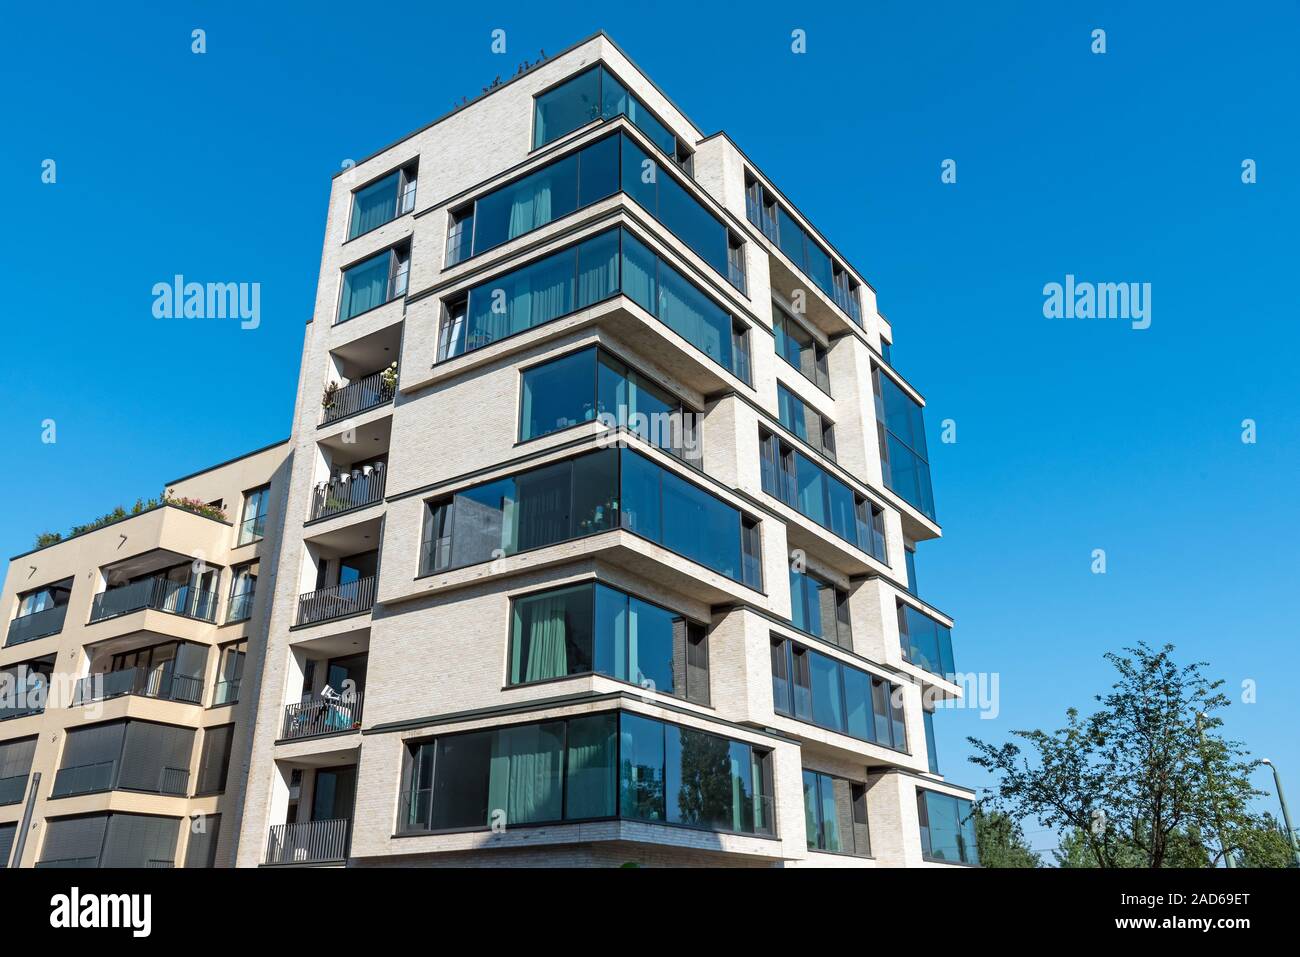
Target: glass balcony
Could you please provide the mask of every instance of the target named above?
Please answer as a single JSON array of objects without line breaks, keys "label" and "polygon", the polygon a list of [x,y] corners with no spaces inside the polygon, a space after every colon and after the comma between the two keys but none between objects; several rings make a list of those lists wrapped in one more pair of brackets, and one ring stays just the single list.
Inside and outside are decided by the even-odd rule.
[{"label": "glass balcony", "polygon": [[232,595],[229,602],[226,623],[228,624],[246,620],[250,617],[256,593],[252,590],[248,590]]}]

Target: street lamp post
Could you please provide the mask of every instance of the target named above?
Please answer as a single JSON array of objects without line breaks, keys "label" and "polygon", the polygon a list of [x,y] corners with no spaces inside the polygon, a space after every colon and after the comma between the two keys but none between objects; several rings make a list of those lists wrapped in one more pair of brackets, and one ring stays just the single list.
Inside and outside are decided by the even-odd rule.
[{"label": "street lamp post", "polygon": [[1279,773],[1275,765],[1268,759],[1262,759],[1261,763],[1271,768],[1287,834],[1288,843],[1292,852],[1293,859],[1297,867],[1300,867],[1300,848],[1297,844],[1296,836],[1292,825],[1288,806],[1286,802]]}]

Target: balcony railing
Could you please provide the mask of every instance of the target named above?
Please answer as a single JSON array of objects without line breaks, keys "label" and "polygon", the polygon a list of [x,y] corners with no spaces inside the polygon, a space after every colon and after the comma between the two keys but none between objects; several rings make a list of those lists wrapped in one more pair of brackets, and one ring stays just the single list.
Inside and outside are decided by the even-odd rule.
[{"label": "balcony railing", "polygon": [[266,864],[306,864],[342,862],[346,860],[350,821],[346,819],[329,819],[298,823],[275,825],[270,828],[265,860]]},{"label": "balcony railing", "polygon": [[6,806],[21,803],[26,790],[29,774],[25,773],[21,775],[0,778],[0,806]]},{"label": "balcony railing", "polygon": [[116,761],[102,762],[59,769],[56,775],[51,797],[64,797],[112,790],[116,769]]},{"label": "balcony railing", "polygon": [[[62,768],[57,771],[51,797],[57,798],[96,793],[112,790],[118,787],[117,759],[91,764]],[[160,768],[156,785],[141,787],[136,783],[125,789],[174,796],[185,796],[188,790],[189,768],[164,766]]]},{"label": "balcony railing", "polygon": [[215,620],[217,601],[216,591],[206,591],[159,577],[151,577],[126,585],[109,589],[93,597],[90,619],[92,623],[142,609],[154,609],[210,622]]},{"label": "balcony railing", "polygon": [[375,598],[376,580],[373,575],[300,595],[297,624],[302,625],[321,622],[367,611],[373,607]]},{"label": "balcony railing", "polygon": [[213,707],[236,703],[239,699],[240,678],[217,681],[214,692]]},{"label": "balcony railing", "polygon": [[266,513],[260,513],[246,519],[240,523],[236,546],[240,546],[254,542],[263,538],[265,533]]},{"label": "balcony railing", "polygon": [[226,623],[229,624],[250,619],[255,593],[252,589],[231,595],[228,605]]},{"label": "balcony railing", "polygon": [[82,858],[72,858],[37,861],[34,866],[38,869],[92,869],[98,867],[99,861],[97,857],[86,857]]},{"label": "balcony railing", "polygon": [[327,424],[387,403],[393,400],[395,389],[395,380],[385,378],[385,373],[381,371],[354,381],[340,388],[334,393],[330,406],[324,410],[321,424]]},{"label": "balcony railing", "polygon": [[74,689],[73,706],[80,705],[127,695],[133,695],[196,704],[201,703],[203,681],[201,677],[181,675],[140,668],[130,668],[122,670],[89,675],[80,679]]},{"label": "balcony railing", "polygon": [[310,520],[315,520],[375,503],[383,499],[386,470],[381,463],[346,475],[336,477],[315,487],[314,491]]},{"label": "balcony railing", "polygon": [[359,729],[361,722],[363,694],[359,692],[342,699],[313,698],[307,701],[289,705],[285,710],[282,739],[296,739]]},{"label": "balcony railing", "polygon": [[52,607],[12,619],[7,633],[6,646],[15,645],[58,633],[62,630],[67,610],[67,604]]}]

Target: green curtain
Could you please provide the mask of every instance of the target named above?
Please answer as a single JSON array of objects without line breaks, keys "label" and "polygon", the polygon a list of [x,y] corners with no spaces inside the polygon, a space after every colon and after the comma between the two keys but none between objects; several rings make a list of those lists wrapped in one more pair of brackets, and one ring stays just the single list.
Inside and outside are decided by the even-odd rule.
[{"label": "green curtain", "polygon": [[563,731],[562,721],[499,730],[493,737],[489,785],[489,824],[500,823],[509,826],[560,820],[562,797],[560,783]]},{"label": "green curtain", "polygon": [[[528,653],[523,674],[523,681],[533,681],[562,677],[568,674],[567,656],[566,601],[560,597],[538,599],[530,603],[529,619],[525,627],[528,640]],[[517,657],[521,652],[517,645],[515,652]]]}]

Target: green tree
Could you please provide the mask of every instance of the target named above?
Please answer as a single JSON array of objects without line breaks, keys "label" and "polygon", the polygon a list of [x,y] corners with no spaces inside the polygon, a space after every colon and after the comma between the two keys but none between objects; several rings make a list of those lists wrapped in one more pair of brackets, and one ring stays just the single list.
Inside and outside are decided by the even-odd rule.
[{"label": "green tree", "polygon": [[1240,866],[1262,868],[1287,868],[1295,866],[1293,854],[1287,838],[1285,827],[1270,814],[1266,812],[1255,820],[1253,825],[1240,831],[1236,842]]},{"label": "green tree", "polygon": [[998,811],[986,811],[976,808],[975,819],[978,858],[982,866],[988,868],[1034,868],[1043,865],[1040,856],[1029,847],[1020,824],[1005,813]]},{"label": "green tree", "polygon": [[1180,666],[1174,661],[1172,644],[1155,651],[1143,643],[1105,656],[1119,674],[1108,694],[1095,696],[1101,707],[1087,718],[1069,708],[1065,727],[1052,731],[1012,731],[1031,748],[1031,758],[1013,741],[998,746],[969,738],[977,754],[970,760],[994,774],[998,782],[989,804],[1019,820],[1032,819],[1067,833],[1067,860],[1086,858],[1099,867],[1143,866],[1152,868],[1214,865],[1223,855],[1218,841],[1201,841],[1200,835],[1220,835],[1232,847],[1241,831],[1252,824],[1249,801],[1260,793],[1249,784],[1249,774],[1258,763],[1247,760],[1241,743],[1221,738],[1222,719],[1216,715],[1230,704],[1220,689],[1223,681],[1207,678],[1205,661]]}]

